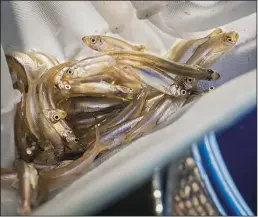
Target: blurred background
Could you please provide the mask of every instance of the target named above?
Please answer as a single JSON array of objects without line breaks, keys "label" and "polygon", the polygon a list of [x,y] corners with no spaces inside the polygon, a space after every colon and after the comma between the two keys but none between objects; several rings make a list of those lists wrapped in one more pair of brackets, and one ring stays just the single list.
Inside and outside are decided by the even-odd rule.
[{"label": "blurred background", "polygon": [[[257,108],[255,108],[244,117],[239,120],[238,123],[226,130],[216,133],[220,152],[223,158],[226,168],[230,175],[237,190],[242,197],[241,206],[248,206],[247,210],[243,211],[246,215],[257,215]],[[168,175],[169,169],[180,162],[184,161],[184,157],[173,161],[172,165],[168,165],[160,171],[159,175],[160,181],[160,189],[163,209],[161,213],[157,212],[157,200],[154,193],[156,189],[153,186],[155,176],[147,181],[142,185],[127,195],[121,195],[117,202],[111,204],[105,209],[95,214],[97,215],[102,216],[115,216],[119,215],[128,216],[140,215],[144,216],[151,215],[178,215],[178,213],[173,212],[173,203],[168,203],[170,195],[174,193],[169,191],[167,186],[171,185],[173,181]],[[225,215],[237,215],[241,211],[239,207],[235,207],[232,202],[233,198],[226,197],[226,202],[221,197],[220,202]],[[220,195],[219,183],[213,182],[212,185],[215,190],[215,194]],[[179,171],[173,170],[173,176],[178,176]],[[206,167],[207,173],[211,172],[211,169]],[[200,149],[205,145],[203,144],[198,144]],[[222,215],[222,213],[217,214]]]}]

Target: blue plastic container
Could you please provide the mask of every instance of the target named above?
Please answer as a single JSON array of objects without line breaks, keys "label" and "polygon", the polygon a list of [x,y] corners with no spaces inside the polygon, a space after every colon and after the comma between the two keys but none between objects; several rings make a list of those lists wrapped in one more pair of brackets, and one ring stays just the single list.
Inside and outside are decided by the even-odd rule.
[{"label": "blue plastic container", "polygon": [[256,215],[257,211],[257,148],[257,139],[256,108],[252,111],[236,124],[229,129],[221,132],[207,134],[199,147],[195,146],[193,148],[193,154],[202,177],[207,177],[206,181],[204,180],[207,189],[214,202],[222,215],[238,215],[242,216],[249,215]]}]

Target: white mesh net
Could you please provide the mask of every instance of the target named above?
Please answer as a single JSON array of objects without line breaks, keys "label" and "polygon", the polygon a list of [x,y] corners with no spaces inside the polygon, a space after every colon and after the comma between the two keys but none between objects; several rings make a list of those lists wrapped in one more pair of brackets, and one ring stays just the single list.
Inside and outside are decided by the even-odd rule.
[{"label": "white mesh net", "polygon": [[[12,88],[11,80],[5,59],[4,54],[13,51],[25,51],[34,50],[44,52],[57,58],[60,62],[73,58],[77,59],[95,54],[95,52],[82,44],[81,39],[84,35],[97,34],[105,34],[124,39],[133,43],[146,45],[150,51],[162,56],[178,39],[191,39],[205,36],[215,28],[220,26],[223,30],[235,31],[239,33],[240,39],[236,47],[217,62],[212,68],[221,73],[221,79],[215,82],[216,86],[221,84],[256,68],[256,1],[136,1],[17,1],[1,1],[1,46],[1,132],[1,167],[11,167],[15,155],[14,150],[14,138],[13,125],[15,105],[19,96]],[[170,136],[167,128],[137,142],[119,153],[60,193],[52,200],[40,208],[37,214],[88,214],[115,198],[119,194],[142,181],[151,174],[152,168],[157,164],[164,164],[173,149],[175,154],[180,141],[185,137],[189,138],[189,142],[194,138],[187,134],[193,123],[185,128],[185,134],[174,135],[173,142],[165,141],[161,142],[163,137]],[[247,98],[241,98],[241,93],[230,89],[241,83],[241,80],[224,88],[230,94],[238,93],[238,99],[232,99],[227,95],[223,102],[224,93],[220,90],[209,97],[220,97],[217,101],[206,98],[198,104],[195,113],[189,113],[187,117],[194,120],[193,116],[202,117],[202,113],[197,108],[204,106],[209,102],[214,106],[221,106],[215,111],[217,119],[222,121],[223,115],[245,108],[242,104],[252,104],[255,83],[250,83],[254,77],[254,73],[242,81],[249,85],[242,92]],[[1,198],[1,214],[16,214],[14,195],[6,190]],[[215,122],[212,118],[208,123],[203,123],[203,130],[207,130],[214,126]],[[181,132],[180,128],[181,124],[178,121],[173,129]],[[160,147],[159,154],[155,153],[155,140]],[[222,108],[226,106],[229,99],[233,100],[227,110]],[[153,145],[149,144],[149,152],[144,152],[150,140]],[[197,135],[201,130],[196,129],[192,134]],[[167,147],[171,151],[166,151]]]}]

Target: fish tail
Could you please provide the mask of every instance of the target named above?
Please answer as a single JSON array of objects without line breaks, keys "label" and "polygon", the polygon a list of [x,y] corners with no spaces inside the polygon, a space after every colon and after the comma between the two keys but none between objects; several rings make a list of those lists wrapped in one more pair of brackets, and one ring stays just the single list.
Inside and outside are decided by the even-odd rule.
[{"label": "fish tail", "polygon": [[220,74],[216,72],[214,72],[213,74],[212,72],[211,79],[214,80],[218,80],[220,78]]}]

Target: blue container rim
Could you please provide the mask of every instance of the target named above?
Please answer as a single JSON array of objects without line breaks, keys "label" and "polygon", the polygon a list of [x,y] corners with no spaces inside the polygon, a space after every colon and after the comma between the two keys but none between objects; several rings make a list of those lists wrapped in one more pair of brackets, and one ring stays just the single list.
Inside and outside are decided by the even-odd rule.
[{"label": "blue container rim", "polygon": [[199,171],[201,178],[204,183],[205,186],[209,194],[209,195],[217,208],[221,215],[226,216],[228,216],[227,215],[216,194],[216,193],[213,188],[211,183],[210,182],[209,178],[203,166],[203,164],[201,156],[199,152],[197,144],[194,144],[192,148],[193,157],[195,161],[197,167]]},{"label": "blue container rim", "polygon": [[209,171],[210,177],[216,184],[219,190],[218,194],[222,195],[223,201],[234,213],[235,215],[246,216],[253,216],[253,213],[241,195],[236,186],[229,172],[222,156],[217,142],[215,133],[210,131],[204,138],[202,143],[198,149],[200,153],[201,159],[202,157],[204,163],[208,166],[205,168]]}]

